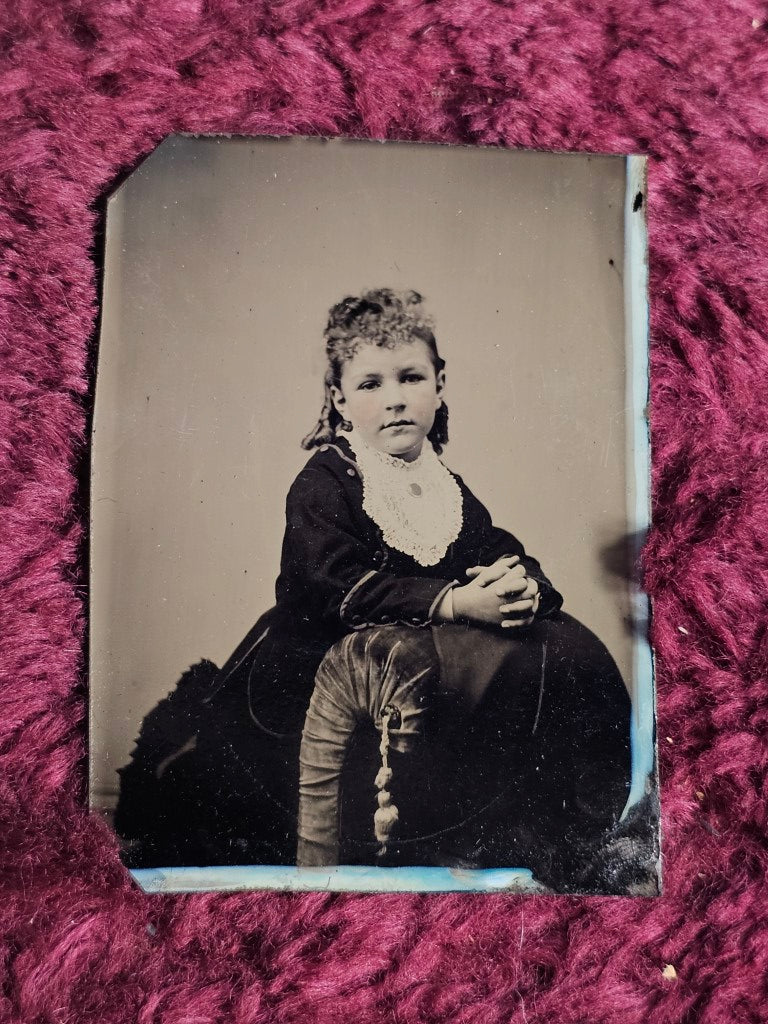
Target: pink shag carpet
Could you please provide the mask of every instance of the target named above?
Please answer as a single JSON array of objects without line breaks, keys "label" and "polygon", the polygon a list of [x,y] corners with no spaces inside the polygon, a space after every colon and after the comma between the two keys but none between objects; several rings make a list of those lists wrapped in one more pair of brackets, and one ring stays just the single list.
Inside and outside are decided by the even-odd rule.
[{"label": "pink shag carpet", "polygon": [[[0,629],[2,688],[0,695],[0,1021],[16,1024],[211,1024],[215,1022],[521,1022],[525,1024],[756,1022],[768,1019],[766,803],[768,632],[768,8],[763,0],[630,0],[626,2],[430,0],[13,0],[0,11]],[[665,893],[660,899],[470,896],[360,896],[254,894],[148,897],[128,882],[108,831],[84,812],[84,512],[78,481],[87,468],[86,425],[97,301],[93,254],[98,200],[120,175],[172,131],[376,136],[525,147],[647,153],[650,157],[655,527],[645,555],[646,583],[655,600]]]}]

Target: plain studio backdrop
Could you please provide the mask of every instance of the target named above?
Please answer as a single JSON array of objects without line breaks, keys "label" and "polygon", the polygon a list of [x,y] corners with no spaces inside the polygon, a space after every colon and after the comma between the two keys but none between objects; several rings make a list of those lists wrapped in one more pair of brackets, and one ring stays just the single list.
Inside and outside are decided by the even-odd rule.
[{"label": "plain studio backdrop", "polygon": [[221,665],[257,617],[273,603],[288,486],[309,456],[299,445],[320,414],[325,361],[322,334],[330,305],[369,287],[413,288],[424,294],[446,366],[450,441],[443,457],[488,507],[497,523],[517,535],[565,596],[565,609],[599,634],[632,687],[627,564],[609,565],[606,551],[620,550],[627,531],[628,472],[623,281],[625,162],[621,157],[517,153],[503,150],[371,142],[173,137],[162,144],[110,199],[93,447],[91,578],[91,773],[93,802],[112,803],[117,786],[115,769],[126,762],[143,717],[190,665],[204,656]]}]

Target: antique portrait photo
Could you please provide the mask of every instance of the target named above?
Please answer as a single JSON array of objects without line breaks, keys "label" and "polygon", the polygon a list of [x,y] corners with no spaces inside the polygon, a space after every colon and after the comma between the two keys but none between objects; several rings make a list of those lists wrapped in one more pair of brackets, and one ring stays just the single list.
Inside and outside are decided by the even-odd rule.
[{"label": "antique portrait photo", "polygon": [[115,830],[124,863],[147,890],[247,888],[518,891],[656,896],[660,887],[652,661],[637,561],[648,519],[646,187],[642,158],[370,141],[173,136],[126,178],[108,202],[92,446],[90,637],[90,800]]}]

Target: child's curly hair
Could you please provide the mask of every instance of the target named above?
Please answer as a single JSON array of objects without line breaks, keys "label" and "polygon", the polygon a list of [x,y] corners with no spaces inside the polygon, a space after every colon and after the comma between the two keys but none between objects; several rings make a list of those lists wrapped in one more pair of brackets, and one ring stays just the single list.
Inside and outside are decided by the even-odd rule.
[{"label": "child's curly hair", "polygon": [[[361,345],[370,344],[390,348],[419,339],[425,342],[429,348],[436,375],[446,366],[438,352],[434,332],[434,321],[424,310],[422,296],[414,290],[396,291],[387,287],[367,291],[358,296],[348,296],[332,307],[324,334],[328,364],[325,376],[325,392],[323,408],[315,428],[302,440],[302,447],[306,449],[334,441],[343,420],[332,402],[331,386],[339,387],[344,364],[351,360]],[[434,423],[428,438],[439,455],[448,440],[448,411],[444,401],[436,413]]]}]

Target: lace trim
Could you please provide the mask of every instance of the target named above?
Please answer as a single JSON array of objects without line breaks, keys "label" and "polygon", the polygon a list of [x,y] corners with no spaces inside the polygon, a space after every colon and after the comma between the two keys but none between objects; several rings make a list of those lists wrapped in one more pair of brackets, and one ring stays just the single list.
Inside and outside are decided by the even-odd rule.
[{"label": "lace trim", "polygon": [[448,548],[459,537],[463,524],[463,499],[458,483],[450,472],[438,458],[429,442],[425,442],[419,457],[411,463],[368,446],[354,431],[346,436],[360,469],[363,482],[363,509],[382,531],[383,539],[388,546],[409,556],[425,567],[438,564],[445,556]]}]

